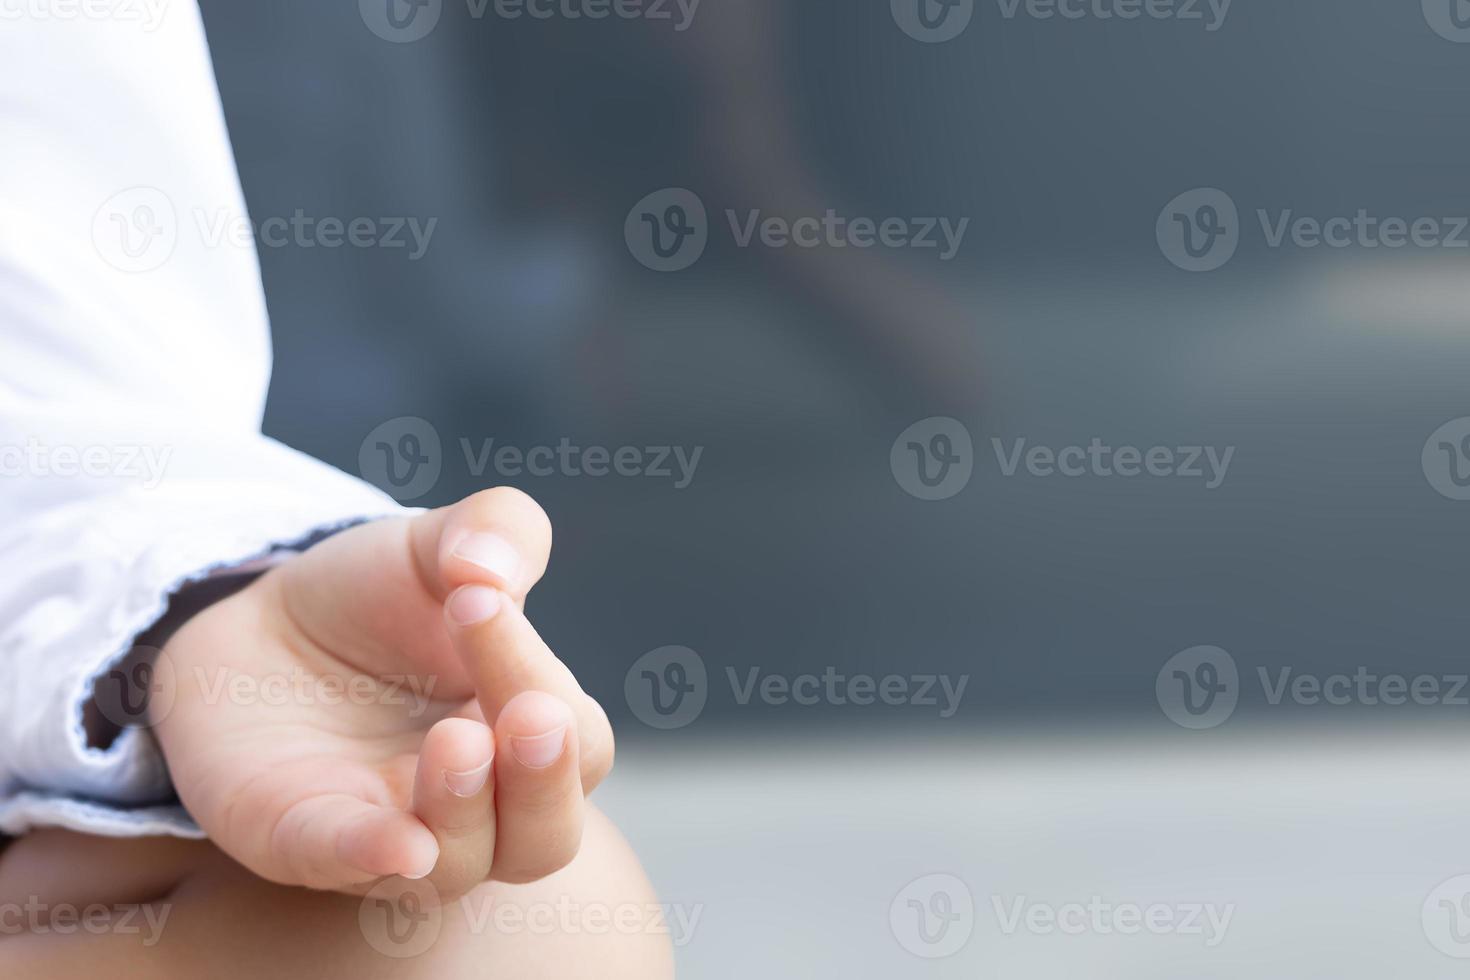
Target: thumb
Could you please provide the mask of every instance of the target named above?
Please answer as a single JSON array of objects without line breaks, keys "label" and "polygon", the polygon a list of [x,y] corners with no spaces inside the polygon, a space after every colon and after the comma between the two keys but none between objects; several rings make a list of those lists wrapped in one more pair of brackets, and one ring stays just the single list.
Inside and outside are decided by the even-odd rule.
[{"label": "thumb", "polygon": [[[518,604],[546,570],[551,544],[551,525],[545,513],[529,496],[510,487],[479,492],[453,505],[405,518],[361,525],[335,535],[281,566],[274,574],[287,615],[318,647],[364,672],[381,677],[405,671],[454,678],[464,675],[442,627],[442,605],[453,589],[470,583],[488,584],[509,594]],[[446,696],[468,695],[467,690],[443,690]]]},{"label": "thumb", "polygon": [[528,590],[545,574],[552,543],[552,525],[542,508],[528,495],[509,486],[479,492],[451,506],[427,512],[414,519],[411,534],[415,560],[426,587],[438,605],[458,587],[469,584],[491,585],[522,603]]}]

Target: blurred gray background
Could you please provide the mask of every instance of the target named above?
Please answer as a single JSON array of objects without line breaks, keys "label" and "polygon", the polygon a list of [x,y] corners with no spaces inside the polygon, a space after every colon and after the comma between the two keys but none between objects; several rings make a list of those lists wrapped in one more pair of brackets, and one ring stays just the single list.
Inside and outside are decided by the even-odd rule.
[{"label": "blurred gray background", "polygon": [[[1248,665],[1442,671],[1460,662],[1467,618],[1460,538],[1470,512],[1433,492],[1419,465],[1424,440],[1444,421],[1469,413],[1466,248],[1269,248],[1254,212],[1415,218],[1468,214],[1466,82],[1470,48],[1436,36],[1417,4],[1239,3],[1215,32],[1199,21],[1005,18],[993,1],[950,43],[921,44],[900,31],[886,1],[704,2],[685,31],[674,21],[505,18],[450,0],[431,34],[411,44],[381,40],[355,5],[204,2],[211,43],[251,215],[438,218],[427,253],[411,262],[406,248],[261,248],[278,355],[267,432],[352,472],[373,428],[401,415],[427,419],[443,438],[443,476],[416,504],[437,505],[494,482],[518,484],[543,502],[557,524],[557,558],[532,607],[552,643],[614,708],[628,664],[666,643],[694,648],[717,670],[971,672],[962,723],[1025,719],[1065,727],[1090,716],[1154,712],[1153,675],[1173,652],[1208,642]],[[818,215],[829,206],[848,216],[970,218],[961,251],[948,263],[931,251],[736,248],[723,211]],[[1099,438],[1112,445],[1237,447],[1226,482],[1209,492],[1199,480],[1001,477],[991,438],[1061,447]],[[653,478],[472,474],[461,447],[505,444],[705,447],[691,485]],[[1159,253],[1154,221],[1170,198],[1193,187],[1221,187],[1239,205],[1244,233],[1234,260],[1208,275],[1180,272]],[[623,220],[640,197],[668,186],[695,190],[711,213],[710,249],[686,272],[653,273],[628,254]],[[888,467],[892,440],[927,416],[954,416],[975,438],[975,478],[957,497],[928,503],[904,493]],[[879,727],[916,721],[900,710],[744,710],[714,690],[699,728],[801,723]]]},{"label": "blurred gray background", "polygon": [[[428,249],[262,247],[277,355],[266,432],[354,473],[378,427],[415,416],[440,437],[440,477],[411,504],[441,505],[488,484],[520,485],[548,508],[558,533],[551,571],[529,605],[539,628],[615,718],[627,771],[607,797],[670,900],[710,901],[707,945],[681,954],[688,975],[893,976],[1452,976],[1455,965],[1420,934],[1419,900],[1461,868],[1449,826],[1414,824],[1414,814],[1459,803],[1436,752],[1462,738],[1466,708],[1447,693],[1467,667],[1464,540],[1470,512],[1453,477],[1470,465],[1470,426],[1430,436],[1470,412],[1470,290],[1466,179],[1470,5],[1452,0],[1384,4],[1237,0],[1221,21],[1201,2],[1202,18],[1041,17],[982,0],[959,36],[934,44],[906,34],[901,0],[704,0],[691,20],[524,18],[445,0],[427,37],[383,36],[381,1],[204,3],[214,57],[251,215],[438,219]],[[1018,879],[1084,901],[1093,891],[1235,895],[1260,931],[1207,962],[1190,946],[972,947],[944,962],[910,958],[885,932],[889,901],[908,879],[943,869],[967,878],[985,915],[1000,853],[1068,870]],[[969,220],[960,250],[738,247],[725,213],[820,217],[829,207],[848,217]],[[1226,479],[1005,474],[992,440],[1061,449],[1098,439],[1111,446],[1234,448]],[[461,440],[475,452],[493,446],[703,447],[694,479],[474,473]],[[751,668],[764,675],[968,676],[958,709],[739,696]],[[640,200],[667,187],[691,190],[707,208],[708,250],[687,270],[660,273],[641,264],[624,231]],[[954,419],[973,440],[973,477],[947,500],[920,500],[890,454],[901,432],[936,415]],[[1175,226],[1169,202],[1196,188],[1218,188],[1237,209],[1235,254],[1212,272],[1184,272],[1159,229]],[[1227,726],[1192,732],[1168,708],[1169,658],[1205,644],[1226,651],[1237,669]],[[672,644],[695,652],[707,672],[704,710],[666,730],[638,704],[639,657]],[[1444,685],[1432,703],[1268,697],[1283,668],[1292,675],[1428,675]],[[1437,243],[1271,244],[1279,217],[1437,219]],[[763,822],[689,809],[729,778],[758,780]],[[789,907],[761,896],[796,891],[824,914],[788,936]],[[1189,854],[1182,885],[1141,869],[1150,853]],[[1306,776],[1332,781],[1285,812],[1267,805]],[[1324,915],[1358,940],[1315,957]],[[1424,768],[1423,798],[1400,797],[1399,765]],[[1327,825],[1343,835],[1336,858],[1304,857]],[[1424,848],[1415,859],[1373,851],[1408,836]],[[767,963],[746,942],[755,925],[777,942]],[[1174,810],[1148,794],[1177,783]],[[1233,779],[1189,783],[1216,764]],[[1307,761],[1280,769],[1283,746]],[[1288,929],[1278,904],[1305,916]]]}]

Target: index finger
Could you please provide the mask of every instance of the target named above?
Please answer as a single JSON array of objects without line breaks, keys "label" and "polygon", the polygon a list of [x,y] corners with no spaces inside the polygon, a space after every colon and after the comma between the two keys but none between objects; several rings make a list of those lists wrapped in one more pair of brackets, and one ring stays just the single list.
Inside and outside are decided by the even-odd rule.
[{"label": "index finger", "polygon": [[469,585],[452,594],[445,606],[446,625],[454,648],[471,679],[486,720],[494,727],[507,703],[527,691],[538,691],[558,697],[576,714],[584,792],[590,793],[612,767],[614,737],[606,715],[596,701],[584,692],[573,674],[546,644],[521,610],[507,595],[482,585]]}]

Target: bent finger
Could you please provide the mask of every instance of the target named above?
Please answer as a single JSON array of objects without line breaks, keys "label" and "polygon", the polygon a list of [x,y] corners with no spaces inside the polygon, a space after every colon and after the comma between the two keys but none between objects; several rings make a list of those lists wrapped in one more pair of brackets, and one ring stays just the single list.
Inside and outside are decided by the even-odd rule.
[{"label": "bent finger", "polygon": [[447,718],[430,729],[422,745],[415,774],[412,811],[433,833],[439,844],[439,857],[429,881],[444,898],[457,898],[487,880],[493,859],[496,834],[493,773],[494,737],[489,726],[466,718]]},{"label": "bent finger", "polygon": [[509,883],[525,883],[545,877],[565,867],[576,855],[580,846],[587,805],[579,774],[577,719],[570,707],[555,697],[541,692],[527,692],[512,700],[501,713],[496,725],[497,743],[505,748],[496,769],[498,830],[492,878]]},{"label": "bent finger", "polygon": [[605,712],[582,689],[572,673],[542,639],[521,610],[505,594],[481,585],[470,585],[456,591],[445,605],[446,622],[454,648],[472,681],[486,719],[495,719],[497,733],[501,714],[512,700],[530,690],[555,696],[575,713],[579,735],[578,754],[583,790],[589,794],[612,769],[615,740]]}]

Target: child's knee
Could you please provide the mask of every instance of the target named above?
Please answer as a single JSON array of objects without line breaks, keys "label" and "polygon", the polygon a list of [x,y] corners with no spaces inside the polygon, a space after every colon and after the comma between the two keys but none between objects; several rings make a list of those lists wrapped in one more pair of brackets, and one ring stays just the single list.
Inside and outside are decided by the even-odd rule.
[{"label": "child's knee", "polygon": [[[147,903],[129,918],[138,929],[98,935],[32,930],[0,941],[44,976],[102,971],[116,977],[185,978],[271,975],[286,980],[330,980],[392,974],[396,980],[554,976],[653,979],[672,976],[669,928],[634,856],[609,822],[594,811],[580,856],[566,870],[525,887],[488,884],[439,909],[414,894],[380,890],[366,898],[282,887],[257,878],[208,846],[71,838],[70,845],[122,855],[156,849],[164,856],[187,857],[168,893],[135,900]],[[0,904],[25,891],[25,878],[46,887],[53,899],[86,900],[70,872],[59,871],[60,881],[42,881],[45,863],[55,868],[76,867],[56,840],[25,848],[24,862],[12,861],[28,840],[13,849],[0,869]],[[113,901],[146,892],[134,883],[114,879],[93,893],[114,896]],[[93,871],[108,878],[105,864]]]}]

